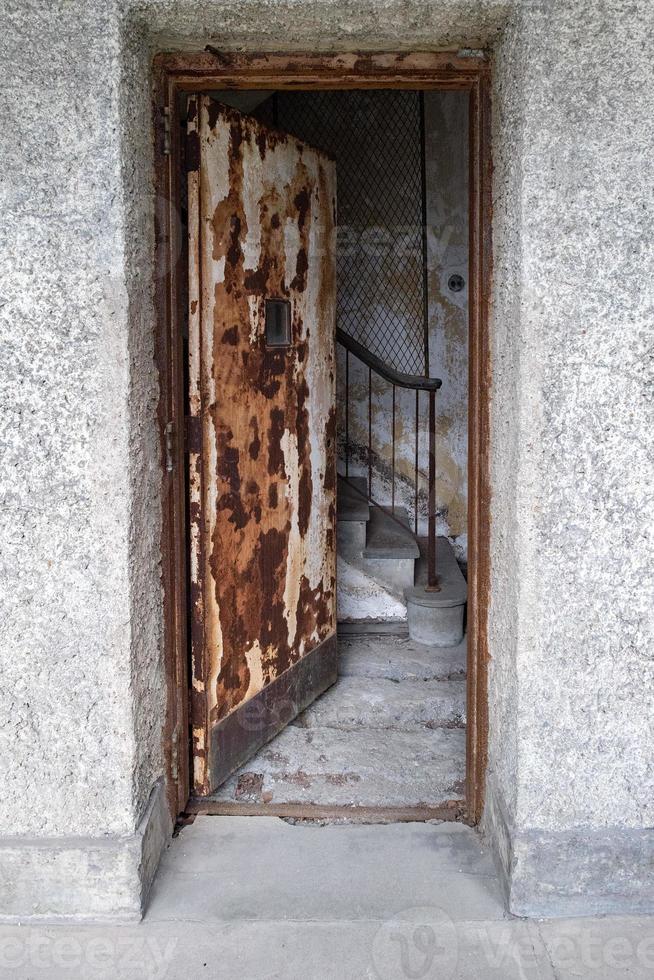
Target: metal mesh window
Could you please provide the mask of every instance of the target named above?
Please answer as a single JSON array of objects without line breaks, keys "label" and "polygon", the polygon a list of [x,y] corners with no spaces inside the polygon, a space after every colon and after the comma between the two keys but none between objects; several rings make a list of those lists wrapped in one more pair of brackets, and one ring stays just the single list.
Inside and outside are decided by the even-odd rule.
[{"label": "metal mesh window", "polygon": [[280,92],[262,108],[261,116],[283,129],[330,153],[336,159],[338,192],[337,311],[339,326],[377,355],[403,372],[427,374],[426,357],[423,232],[423,181],[421,100],[418,92],[397,90],[369,91]]}]

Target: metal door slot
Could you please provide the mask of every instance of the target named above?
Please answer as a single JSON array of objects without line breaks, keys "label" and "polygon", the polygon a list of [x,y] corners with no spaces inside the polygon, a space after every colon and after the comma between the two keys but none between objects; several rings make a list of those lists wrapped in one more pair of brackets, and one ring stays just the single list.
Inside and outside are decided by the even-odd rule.
[{"label": "metal door slot", "polygon": [[267,347],[276,348],[290,346],[291,340],[291,328],[290,302],[286,300],[274,299],[266,299],[265,304],[265,334]]}]

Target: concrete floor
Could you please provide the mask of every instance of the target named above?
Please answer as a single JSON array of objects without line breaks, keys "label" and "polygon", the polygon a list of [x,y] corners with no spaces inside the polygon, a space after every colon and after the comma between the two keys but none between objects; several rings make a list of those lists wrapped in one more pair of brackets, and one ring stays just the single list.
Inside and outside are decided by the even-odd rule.
[{"label": "concrete floor", "polygon": [[339,677],[336,684],[225,782],[210,798],[216,802],[255,803],[259,805],[306,804],[336,807],[417,807],[462,802],[465,774],[466,642],[450,648],[429,647],[398,636],[361,635],[339,638]]},{"label": "concrete floor", "polygon": [[230,980],[417,980],[563,980],[568,978],[650,980],[654,973],[654,917],[543,921],[514,920],[506,914],[493,864],[477,833],[459,824],[330,825],[291,825],[273,817],[202,817],[181,831],[164,855],[144,922],[132,925],[0,926],[0,978],[64,980],[178,980],[203,977]]}]

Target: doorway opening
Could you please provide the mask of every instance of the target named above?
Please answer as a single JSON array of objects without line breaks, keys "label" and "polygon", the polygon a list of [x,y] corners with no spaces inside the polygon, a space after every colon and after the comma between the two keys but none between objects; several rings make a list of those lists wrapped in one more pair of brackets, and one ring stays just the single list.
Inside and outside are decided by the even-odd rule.
[{"label": "doorway opening", "polygon": [[176,317],[182,366],[188,508],[189,636],[192,665],[188,782],[192,812],[269,813],[312,819],[478,819],[483,787],[485,623],[485,472],[484,437],[487,360],[482,360],[488,239],[482,234],[487,160],[479,148],[487,123],[478,70],[454,84],[358,87],[277,86],[273,77],[248,88],[248,74],[221,87],[222,66],[201,82],[179,78],[179,64],[167,74],[171,127],[181,137],[168,169],[188,217],[177,234],[190,245],[178,264]]}]

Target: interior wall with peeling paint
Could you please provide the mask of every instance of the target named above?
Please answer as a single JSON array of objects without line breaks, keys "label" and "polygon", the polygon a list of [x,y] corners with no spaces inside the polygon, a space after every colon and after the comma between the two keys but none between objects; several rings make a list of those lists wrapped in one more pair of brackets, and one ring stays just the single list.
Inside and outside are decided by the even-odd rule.
[{"label": "interior wall with peeling paint", "polygon": [[[450,537],[460,562],[467,562],[468,290],[468,96],[459,92],[426,92],[424,96],[425,116],[425,169],[429,344],[429,374],[443,379],[443,386],[436,396],[437,416],[436,472],[437,533]],[[395,443],[396,503],[405,506],[413,527],[415,511],[416,393],[398,388],[396,394]],[[372,374],[373,496],[383,504],[391,501],[392,445],[392,392],[387,382]],[[350,450],[354,463],[352,474],[367,475],[368,417],[368,369],[351,357],[349,370],[350,386]],[[428,463],[427,397],[420,394],[417,408],[418,430],[418,533],[427,533]],[[340,349],[338,361],[340,456],[344,458],[345,404],[345,355]],[[339,181],[346,181],[358,161],[355,153],[337,162]],[[464,289],[454,293],[447,284],[453,274],[463,276]],[[403,147],[394,150],[398,157],[397,170],[401,174]],[[384,92],[376,93],[383,100]]]},{"label": "interior wall with peeling paint", "polygon": [[[462,92],[426,92],[424,97],[425,115],[425,162],[430,373],[442,379],[443,384],[437,395],[437,484],[436,497],[441,526],[439,533],[447,534],[453,542],[459,560],[465,562],[467,553],[468,355],[468,95]],[[460,276],[464,287],[456,292],[450,282],[452,276]]]},{"label": "interior wall with peeling paint", "polygon": [[[424,371],[424,343],[422,275],[422,198],[420,108],[417,92],[281,92],[256,110],[259,116],[331,151],[336,158],[338,194],[338,325],[398,370],[416,374]],[[460,562],[467,559],[467,415],[468,109],[466,92],[424,92],[425,192],[429,374],[444,380],[437,398],[437,531],[451,538]],[[395,443],[395,503],[405,507],[413,524],[415,512],[416,393],[398,388],[396,392]],[[371,402],[372,428],[373,496],[383,504],[391,503],[392,445],[392,397],[390,384],[373,373]],[[368,475],[368,368],[349,356],[349,450],[351,475]],[[428,460],[427,398],[421,394],[418,405],[418,531],[425,535],[427,526]],[[339,455],[342,472],[346,450],[346,371],[344,350],[338,350]],[[462,276],[465,286],[457,293],[447,285],[453,273]]]}]

